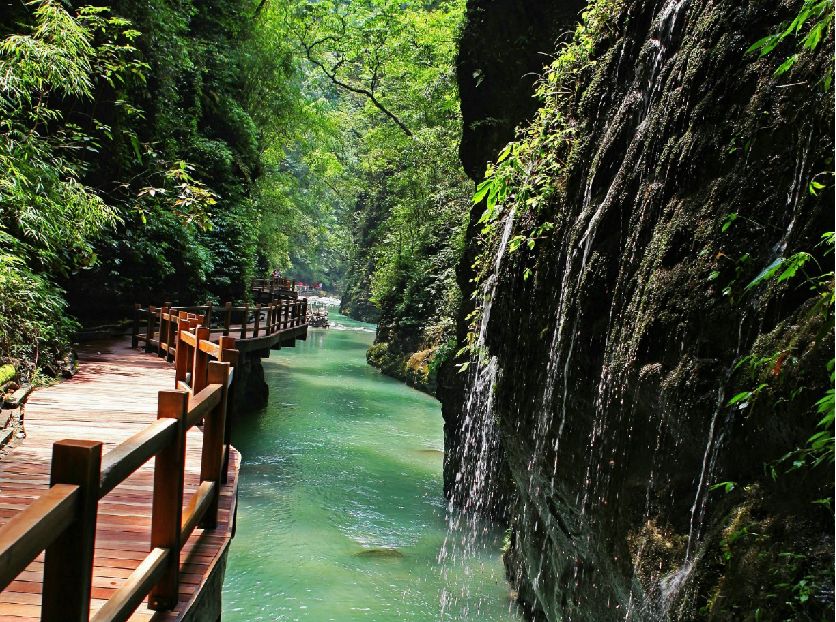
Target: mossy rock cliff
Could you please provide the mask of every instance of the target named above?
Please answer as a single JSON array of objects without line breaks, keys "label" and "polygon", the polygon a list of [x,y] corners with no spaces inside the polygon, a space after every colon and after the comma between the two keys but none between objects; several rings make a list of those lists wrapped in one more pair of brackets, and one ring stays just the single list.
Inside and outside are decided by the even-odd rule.
[{"label": "mossy rock cliff", "polygon": [[[475,225],[484,207],[475,208],[460,283],[472,291],[470,265],[495,266],[500,232],[506,223],[519,248],[502,252],[484,346],[499,370],[490,389],[491,421],[506,475],[500,478],[510,529],[505,566],[531,617],[540,620],[821,620],[833,617],[833,515],[826,502],[833,494],[832,463],[814,465],[796,453],[819,428],[815,404],[832,385],[827,365],[833,356],[833,311],[804,276],[747,287],[767,266],[801,251],[812,255],[805,277],[817,277],[833,271],[833,256],[821,242],[822,233],[833,230],[833,92],[821,82],[832,70],[832,28],[817,53],[802,53],[789,73],[776,77],[776,69],[796,49],[791,41],[761,59],[746,49],[796,16],[803,2],[708,0],[596,0],[568,58],[554,40],[549,51],[557,57],[540,90],[544,106],[520,135],[519,173],[512,173],[493,229]],[[448,452],[448,487],[474,464],[459,464],[464,392],[476,390],[450,374],[443,392]],[[493,38],[494,4],[472,0],[461,57],[480,56],[479,46],[494,47],[496,63],[515,51],[502,49],[509,37]],[[463,111],[475,94],[462,62]],[[466,117],[464,152],[477,140],[467,134],[480,120]],[[470,327],[462,315],[460,342]],[[824,187],[808,191],[816,178]],[[566,26],[563,14],[551,23]]]}]

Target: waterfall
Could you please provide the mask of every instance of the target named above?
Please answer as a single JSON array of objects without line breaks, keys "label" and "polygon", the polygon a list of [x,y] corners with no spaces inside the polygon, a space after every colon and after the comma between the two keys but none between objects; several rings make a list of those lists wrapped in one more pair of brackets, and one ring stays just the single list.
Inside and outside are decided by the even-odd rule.
[{"label": "waterfall", "polygon": [[515,212],[512,208],[504,218],[503,230],[497,248],[492,271],[480,286],[481,317],[474,352],[471,356],[466,385],[467,389],[461,430],[460,465],[447,508],[448,533],[438,557],[447,587],[441,595],[441,619],[479,620],[479,603],[471,603],[466,580],[457,590],[452,572],[455,566],[464,567],[463,561],[473,557],[487,543],[485,539],[496,494],[496,470],[499,463],[499,441],[493,411],[495,385],[501,373],[496,357],[488,354],[487,337],[493,303],[502,265],[513,228]]}]

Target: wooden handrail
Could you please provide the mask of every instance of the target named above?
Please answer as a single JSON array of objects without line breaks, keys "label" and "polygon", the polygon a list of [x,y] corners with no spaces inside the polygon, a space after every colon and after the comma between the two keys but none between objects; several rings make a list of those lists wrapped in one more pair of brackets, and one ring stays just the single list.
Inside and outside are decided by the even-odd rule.
[{"label": "wooden handrail", "polygon": [[[250,306],[224,305],[223,336],[213,343],[209,327],[213,305],[183,308],[166,301],[161,307],[136,305],[132,336],[134,348],[142,341],[146,350],[175,362],[175,386],[187,389],[160,392],[157,420],[103,455],[100,441],[58,441],[54,446],[50,489],[0,529],[0,590],[10,583],[45,549],[42,620],[82,622],[88,621],[92,584],[93,548],[98,502],[153,457],[155,461],[151,545],[151,552],[93,618],[94,622],[126,621],[147,594],[151,609],[169,609],[176,606],[179,588],[179,551],[195,528],[213,529],[217,524],[220,487],[225,480],[229,453],[230,419],[227,415],[229,396],[234,389],[234,368],[238,361],[237,340],[229,336],[233,312],[242,311],[241,337],[247,338]],[[259,347],[277,333],[306,325],[307,300],[281,296],[255,306],[251,337]],[[186,430],[202,421],[204,425],[200,483],[183,515]],[[268,283],[272,295],[278,281]]]},{"label": "wooden handrail", "polygon": [[161,419],[121,443],[103,456],[100,482],[100,497],[103,497],[174,440],[176,433],[176,421],[172,419]]},{"label": "wooden handrail", "polygon": [[179,339],[184,342],[191,347],[195,347],[197,342],[196,335],[186,330],[181,330],[179,334]]},{"label": "wooden handrail", "polygon": [[[226,480],[230,432],[227,407],[238,356],[234,338],[223,336],[217,344],[209,341],[210,330],[199,325],[202,320],[182,310],[176,316],[165,307],[147,309],[149,325],[172,326],[177,318],[177,371],[187,362],[192,383],[186,390],[164,391],[159,393],[158,419],[102,456],[102,443],[95,441],[59,441],[53,446],[52,487],[0,529],[0,590],[10,583],[45,549],[42,620],[48,622],[85,622],[89,619],[93,562],[93,537],[96,527],[98,502],[151,458],[155,459],[152,515],[151,552],[93,618],[94,622],[120,622],[128,619],[147,594],[150,609],[171,609],[178,603],[180,550],[195,528],[212,529],[217,525],[220,487]],[[183,514],[186,432],[202,420],[204,428],[199,485]]]},{"label": "wooden handrail", "polygon": [[220,345],[207,340],[201,340],[199,343],[198,348],[203,352],[217,359],[221,358],[221,350]]},{"label": "wooden handrail", "polygon": [[[306,325],[307,299],[298,297],[297,292],[273,288],[269,302],[262,304],[236,306],[229,302],[225,303],[212,331],[228,337],[234,330],[240,340],[260,338],[264,336],[276,336],[279,332]],[[161,307],[150,306],[144,308],[136,304],[131,339],[133,348],[143,343],[146,351],[153,352],[172,361],[176,359],[177,333],[184,319],[189,320],[187,339],[191,347],[197,347],[200,340],[195,338],[193,331],[199,327],[211,327],[211,314],[217,307],[213,305],[205,305],[186,307],[173,306],[167,302]],[[213,346],[208,343],[200,345],[203,351],[218,358]],[[240,318],[240,326],[233,326],[233,320],[236,315]],[[178,383],[184,379],[184,375],[177,378]]]},{"label": "wooden handrail", "polygon": [[128,620],[143,600],[153,585],[159,580],[170,554],[170,549],[154,548],[149,554],[131,574],[126,581],[92,618],[90,622],[124,622]]},{"label": "wooden handrail", "polygon": [[[169,609],[177,604],[179,577],[179,554],[183,543],[196,528],[212,529],[216,526],[220,486],[225,480],[229,454],[230,418],[226,416],[229,396],[234,389],[234,367],[238,361],[235,338],[229,337],[233,313],[242,310],[241,337],[247,339],[250,306],[236,307],[229,303],[224,304],[223,335],[217,342],[211,341],[210,323],[213,306],[177,307],[166,301],[161,307],[136,305],[131,344],[175,361],[175,385],[187,389],[160,392],[158,420],[103,455],[100,441],[58,441],[54,446],[50,489],[0,528],[0,590],[10,583],[45,549],[42,620],[84,622],[88,621],[92,584],[93,548],[98,502],[151,458],[155,458],[151,552],[94,617],[93,622],[125,621],[148,594],[151,609]],[[255,306],[251,337],[260,349],[274,342],[263,339],[306,324],[307,300],[288,295],[273,297],[274,290],[287,282],[274,279],[261,286],[270,290],[271,301]],[[204,428],[200,483],[183,516],[183,501],[186,431],[203,420]]]},{"label": "wooden handrail", "polygon": [[197,394],[190,396],[186,420],[187,429],[196,425],[218,405],[222,398],[222,391],[223,387],[219,384],[213,384],[207,386]]},{"label": "wooden handrail", "polygon": [[80,498],[80,487],[76,485],[59,484],[54,486],[14,517],[0,529],[0,589],[4,589],[46,548],[70,525],[74,518]]}]

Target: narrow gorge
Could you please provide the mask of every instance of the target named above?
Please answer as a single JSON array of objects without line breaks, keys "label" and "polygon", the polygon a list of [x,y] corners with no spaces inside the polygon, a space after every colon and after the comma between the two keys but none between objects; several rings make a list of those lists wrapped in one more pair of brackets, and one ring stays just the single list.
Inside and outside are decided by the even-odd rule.
[{"label": "narrow gorge", "polygon": [[63,0],[0,1],[0,620],[190,622],[822,622],[834,619],[835,317],[834,0],[126,0],[88,4]]}]

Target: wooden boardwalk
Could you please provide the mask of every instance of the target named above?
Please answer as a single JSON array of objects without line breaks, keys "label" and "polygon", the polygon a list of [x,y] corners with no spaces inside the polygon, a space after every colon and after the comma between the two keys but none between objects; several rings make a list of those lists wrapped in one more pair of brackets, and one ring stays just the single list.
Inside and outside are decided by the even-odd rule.
[{"label": "wooden boardwalk", "polygon": [[[4,524],[48,489],[52,446],[55,441],[66,438],[100,440],[105,444],[105,452],[157,419],[157,391],[175,389],[174,368],[162,359],[130,349],[130,341],[86,345],[80,353],[80,370],[73,379],[32,393],[26,409],[26,438],[0,459],[0,525]],[[110,598],[150,550],[153,461],[149,461],[100,501],[96,537],[91,616]],[[179,605],[172,611],[155,613],[142,604],[130,620],[137,621],[173,622],[190,613],[201,590],[218,564],[225,564],[225,554],[234,531],[239,454],[230,450],[229,482],[221,488],[218,527],[212,531],[196,529],[182,549]],[[43,559],[42,553],[0,596],[0,622],[39,621]],[[202,433],[196,426],[188,432],[185,479],[186,499],[196,490],[200,477]]]}]

